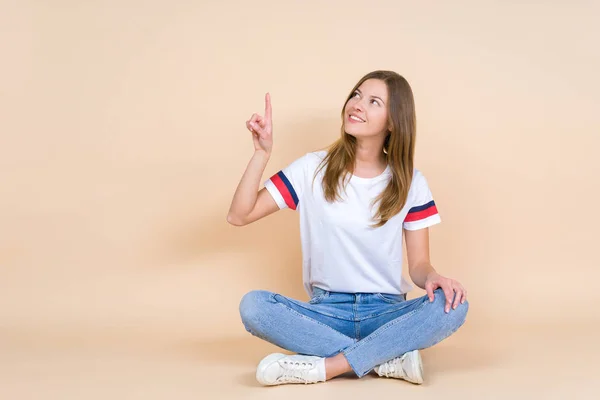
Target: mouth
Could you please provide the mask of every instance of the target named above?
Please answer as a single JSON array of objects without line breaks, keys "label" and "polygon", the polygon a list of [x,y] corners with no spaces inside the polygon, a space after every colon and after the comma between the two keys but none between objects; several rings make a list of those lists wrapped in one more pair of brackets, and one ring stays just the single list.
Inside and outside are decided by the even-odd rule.
[{"label": "mouth", "polygon": [[362,123],[360,122],[364,123],[366,121],[362,119],[353,114],[350,114],[348,117],[349,120],[353,122]]}]

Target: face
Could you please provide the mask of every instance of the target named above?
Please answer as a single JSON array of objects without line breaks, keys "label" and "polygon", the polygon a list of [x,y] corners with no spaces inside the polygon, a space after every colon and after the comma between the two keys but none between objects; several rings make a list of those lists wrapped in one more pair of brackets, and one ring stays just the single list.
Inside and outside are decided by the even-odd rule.
[{"label": "face", "polygon": [[356,137],[364,137],[382,135],[386,134],[389,128],[388,115],[388,90],[386,85],[382,80],[376,79],[368,79],[359,86],[345,106],[344,113],[344,128],[346,133]]}]

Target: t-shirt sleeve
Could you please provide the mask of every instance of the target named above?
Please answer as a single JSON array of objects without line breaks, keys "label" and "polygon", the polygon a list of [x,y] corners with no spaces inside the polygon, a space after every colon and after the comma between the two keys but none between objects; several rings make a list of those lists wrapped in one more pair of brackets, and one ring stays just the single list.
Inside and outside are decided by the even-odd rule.
[{"label": "t-shirt sleeve", "polygon": [[304,190],[309,153],[297,159],[264,182],[264,186],[275,200],[280,209],[289,208],[293,210],[297,209],[301,197]]},{"label": "t-shirt sleeve", "polygon": [[441,218],[426,179],[420,171],[416,171],[411,190],[413,195],[408,197],[411,201],[411,205],[403,223],[404,230],[416,230],[426,228],[432,226],[441,222]]}]

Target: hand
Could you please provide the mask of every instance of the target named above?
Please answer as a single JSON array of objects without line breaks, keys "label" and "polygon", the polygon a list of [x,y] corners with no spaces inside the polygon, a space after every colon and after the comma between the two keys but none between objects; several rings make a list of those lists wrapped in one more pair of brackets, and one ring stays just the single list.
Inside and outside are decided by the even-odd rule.
[{"label": "hand", "polygon": [[[464,303],[466,300],[467,292],[463,286],[458,281],[444,277],[436,272],[432,272],[427,275],[425,285],[425,289],[428,295],[430,302],[433,302],[434,298],[434,290],[440,287],[443,291],[446,299],[445,311],[447,314],[450,310],[452,299],[454,298],[454,303],[451,308],[455,309],[460,304]],[[455,292],[457,296],[454,296]]]},{"label": "hand", "polygon": [[248,129],[253,135],[253,139],[255,151],[263,150],[268,154],[270,154],[273,146],[272,131],[272,111],[271,106],[270,95],[268,92],[265,96],[265,111],[264,118],[258,114],[254,113],[250,119],[251,120],[246,121],[246,125]]}]

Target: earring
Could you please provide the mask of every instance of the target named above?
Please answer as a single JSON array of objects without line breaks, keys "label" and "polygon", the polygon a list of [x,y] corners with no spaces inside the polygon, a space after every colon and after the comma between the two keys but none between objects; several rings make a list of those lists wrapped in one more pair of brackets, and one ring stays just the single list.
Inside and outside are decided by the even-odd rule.
[{"label": "earring", "polygon": [[384,142],[383,149],[383,153],[387,155],[388,153],[388,152],[385,146],[386,142],[389,144],[389,140],[386,140],[389,139],[391,134],[391,130],[388,130],[388,136],[387,134],[386,139]]}]

